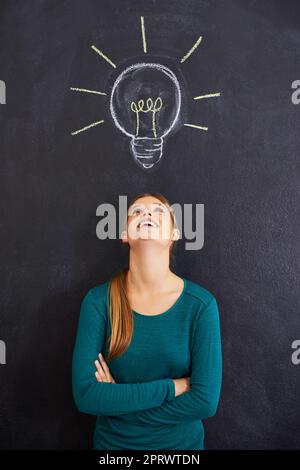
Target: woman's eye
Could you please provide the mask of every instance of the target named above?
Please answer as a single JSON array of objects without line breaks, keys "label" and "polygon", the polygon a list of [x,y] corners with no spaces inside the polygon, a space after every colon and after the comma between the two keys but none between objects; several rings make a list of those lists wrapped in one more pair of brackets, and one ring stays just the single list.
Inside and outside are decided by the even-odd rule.
[{"label": "woman's eye", "polygon": [[[128,214],[131,216],[139,214],[143,211],[142,210],[141,208],[136,208],[129,210]],[[154,212],[166,213],[165,212],[165,208],[158,206],[154,208]]]},{"label": "woman's eye", "polygon": [[140,209],[138,208],[134,209],[130,212],[130,215],[134,215],[140,212]]}]

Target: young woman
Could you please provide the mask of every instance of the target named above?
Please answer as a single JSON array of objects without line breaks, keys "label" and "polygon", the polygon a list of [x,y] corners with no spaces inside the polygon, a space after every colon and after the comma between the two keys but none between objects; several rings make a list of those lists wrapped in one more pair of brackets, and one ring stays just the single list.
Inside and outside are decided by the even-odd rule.
[{"label": "young woman", "polygon": [[200,285],[177,275],[170,270],[170,259],[175,245],[180,236],[172,208],[165,197],[157,193],[146,193],[138,196],[130,203],[122,238],[129,250],[129,266],[123,269],[107,281],[91,288],[85,295],[82,301],[72,363],[72,388],[74,400],[79,411],[97,416],[93,439],[93,449],[102,450],[138,449],[145,450],[204,450],[204,429],[202,421],[216,414],[220,394],[222,377],[222,356],[219,313],[217,301],[213,294]]}]

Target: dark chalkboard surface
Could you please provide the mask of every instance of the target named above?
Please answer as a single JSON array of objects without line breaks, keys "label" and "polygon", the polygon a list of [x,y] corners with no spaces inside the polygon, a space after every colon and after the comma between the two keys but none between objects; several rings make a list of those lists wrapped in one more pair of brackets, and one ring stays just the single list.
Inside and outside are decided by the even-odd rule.
[{"label": "dark chalkboard surface", "polygon": [[[204,244],[200,250],[186,249],[184,236],[176,253],[176,273],[206,286],[219,300],[223,346],[224,374],[218,414],[205,422],[207,449],[291,449],[300,447],[300,365],[295,349],[300,338],[299,305],[299,140],[300,108],[292,99],[292,83],[300,78],[300,3],[296,0],[184,0],[41,1],[6,0],[0,5],[0,148],[1,228],[0,333],[2,363],[0,367],[0,448],[90,449],[95,417],[78,413],[71,394],[71,359],[81,300],[87,289],[108,279],[128,261],[119,239],[100,240],[96,231],[99,205],[110,204],[118,208],[120,195],[130,198],[144,191],[159,191],[177,204],[204,204]],[[130,132],[128,136],[115,123],[110,106],[111,93],[118,77],[126,68],[143,63],[159,64],[160,70],[144,68],[119,90],[114,105]],[[137,112],[141,82],[153,100]],[[145,140],[134,139],[138,120]],[[126,112],[122,98],[136,109]],[[159,79],[164,83],[164,91],[160,96]],[[177,81],[161,70],[171,70]]]}]

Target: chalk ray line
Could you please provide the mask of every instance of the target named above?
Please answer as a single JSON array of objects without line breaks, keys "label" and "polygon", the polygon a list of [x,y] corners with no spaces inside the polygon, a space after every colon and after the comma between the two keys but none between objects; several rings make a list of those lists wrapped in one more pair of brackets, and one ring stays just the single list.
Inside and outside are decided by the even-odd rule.
[{"label": "chalk ray line", "polygon": [[184,126],[186,126],[194,128],[203,130],[207,131],[208,129],[208,127],[201,126],[193,124],[185,123]]},{"label": "chalk ray line", "polygon": [[105,54],[94,45],[92,45],[91,48],[96,52],[111,65],[115,68],[116,68],[116,66],[112,60],[108,58]]},{"label": "chalk ray line", "polygon": [[194,100],[197,100],[207,98],[220,96],[220,95],[219,91],[218,93],[213,93],[209,94],[201,95],[194,97]]},{"label": "chalk ray line", "polygon": [[95,126],[104,122],[104,120],[100,120],[100,121],[95,122],[76,131],[70,133],[73,135],[75,135],[86,130],[90,129],[90,128]]},{"label": "chalk ray line", "polygon": [[81,88],[70,87],[71,90],[76,91],[82,92],[91,93],[102,95],[105,95],[106,97],[106,93],[95,90],[93,90]]},{"label": "chalk ray line", "polygon": [[202,36],[200,36],[192,47],[187,53],[181,60],[180,62],[182,63],[186,61],[199,45],[202,40]]},{"label": "chalk ray line", "polygon": [[144,53],[147,53],[147,47],[145,31],[144,17],[142,15],[141,17],[141,30],[142,34],[143,46]]}]

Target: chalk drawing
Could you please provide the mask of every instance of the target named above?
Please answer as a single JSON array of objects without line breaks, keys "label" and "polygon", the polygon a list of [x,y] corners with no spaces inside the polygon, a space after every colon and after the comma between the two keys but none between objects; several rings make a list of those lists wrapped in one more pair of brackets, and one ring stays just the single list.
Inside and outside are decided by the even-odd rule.
[{"label": "chalk drawing", "polygon": [[137,120],[136,129],[136,134],[134,135],[138,136],[139,132],[139,113],[142,112],[146,113],[151,111],[153,115],[152,120],[152,128],[154,137],[156,138],[157,136],[156,128],[155,123],[155,115],[162,107],[162,101],[160,97],[159,97],[155,100],[154,104],[152,98],[148,98],[146,104],[147,102],[147,107],[148,108],[144,109],[144,100],[139,100],[138,103],[138,107],[134,100],[131,104],[131,110],[136,113],[136,122]]},{"label": "chalk drawing", "polygon": [[199,45],[202,40],[202,36],[200,36],[196,42],[184,57],[182,58],[180,62],[182,63],[186,61]]},{"label": "chalk drawing", "polygon": [[[208,98],[220,96],[220,92],[216,93],[212,93],[210,94],[201,95],[194,97],[194,100],[198,100]],[[208,127],[192,124],[186,123],[185,122],[184,126],[190,127],[198,129],[207,131],[208,129]]]},{"label": "chalk drawing", "polygon": [[[130,139],[130,149],[137,164],[144,169],[150,169],[162,159],[164,139],[178,123],[181,107],[181,91],[179,82],[174,72],[167,67],[158,63],[152,63],[141,62],[128,67],[119,74],[113,85],[110,95],[109,109],[113,121],[117,128]],[[146,55],[148,49],[144,16],[140,16],[140,22],[143,50]],[[181,59],[179,63],[184,63],[195,51],[202,41],[203,37],[199,36],[195,43]],[[105,54],[94,45],[90,45],[92,49],[109,64],[116,69],[117,65]],[[105,92],[85,88],[71,87],[70,90],[84,93],[88,93],[106,96]],[[105,122],[100,120],[70,133],[75,135]],[[220,96],[220,92],[194,96],[193,100],[200,100]],[[183,123],[187,127],[207,131],[209,127],[191,123]]]},{"label": "chalk drawing", "polygon": [[[145,169],[149,169],[159,162],[163,153],[163,139],[173,128],[177,122],[181,106],[181,92],[178,80],[173,72],[165,66],[157,63],[137,63],[125,69],[114,82],[110,99],[110,111],[115,125],[126,135],[131,138],[131,150],[138,165]],[[141,114],[151,115],[142,119]]]},{"label": "chalk drawing", "polygon": [[142,33],[143,47],[144,53],[147,53],[147,47],[145,31],[144,18],[145,17],[141,16],[141,29]]},{"label": "chalk drawing", "polygon": [[75,135],[86,130],[90,129],[92,127],[96,126],[96,125],[104,123],[104,120],[100,120],[100,121],[95,122],[78,130],[71,133],[73,135]]},{"label": "chalk drawing", "polygon": [[220,96],[220,93],[214,93],[210,94],[202,95],[194,97],[194,100],[197,100],[207,98]]},{"label": "chalk drawing", "polygon": [[207,131],[208,129],[208,127],[201,126],[193,124],[185,123],[184,126],[186,126],[199,129]]},{"label": "chalk drawing", "polygon": [[96,52],[103,58],[111,65],[115,68],[116,68],[116,65],[101,51],[94,45],[92,45],[91,48]]},{"label": "chalk drawing", "polygon": [[72,87],[70,87],[71,90],[81,92],[92,93],[101,95],[106,96],[106,93],[94,90],[84,89]]}]

